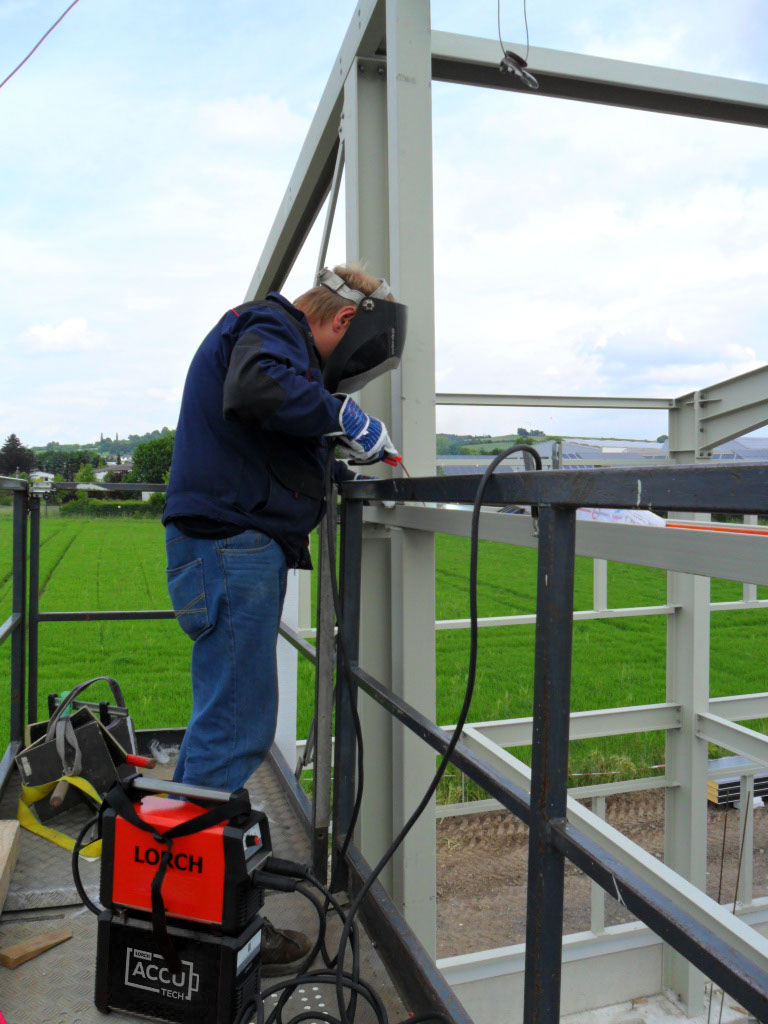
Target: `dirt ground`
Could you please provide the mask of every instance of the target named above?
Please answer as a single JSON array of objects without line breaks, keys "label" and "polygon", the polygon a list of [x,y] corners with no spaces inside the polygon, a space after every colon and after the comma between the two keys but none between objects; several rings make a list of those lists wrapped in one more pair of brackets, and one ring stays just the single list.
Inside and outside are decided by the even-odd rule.
[{"label": "dirt ground", "polygon": [[[527,827],[506,811],[447,818],[437,822],[437,890],[438,956],[445,957],[524,942],[525,932],[527,850]],[[733,905],[741,839],[738,810],[710,807],[708,815],[708,894],[716,899],[720,888],[720,903]],[[649,852],[661,859],[664,845],[664,797],[661,791],[614,796],[607,799],[606,821]],[[565,930],[566,934],[590,929],[590,882],[581,871],[566,862],[565,897]],[[754,897],[768,895],[768,808],[757,807],[754,816]],[[612,897],[605,895],[605,925],[621,924],[635,918]],[[725,857],[721,857],[724,824],[725,828]],[[720,882],[721,860],[724,868]]]}]

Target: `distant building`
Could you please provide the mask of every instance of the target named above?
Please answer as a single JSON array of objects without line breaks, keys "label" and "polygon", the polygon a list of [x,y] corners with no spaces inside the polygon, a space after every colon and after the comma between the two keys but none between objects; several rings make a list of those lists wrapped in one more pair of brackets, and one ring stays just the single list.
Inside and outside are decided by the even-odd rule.
[{"label": "distant building", "polygon": [[[668,462],[668,442],[642,441],[630,439],[612,439],[566,438],[561,442],[551,441],[533,442],[532,446],[537,450],[548,469],[559,462],[562,468],[578,470],[615,466],[662,464]],[[712,461],[768,462],[768,437],[757,436],[731,440],[713,449]],[[445,475],[460,475],[484,472],[494,456],[479,453],[478,455],[441,455],[436,458],[437,469]],[[521,470],[520,455],[499,466],[498,472],[513,472]],[[496,447],[504,447],[502,442]]]}]

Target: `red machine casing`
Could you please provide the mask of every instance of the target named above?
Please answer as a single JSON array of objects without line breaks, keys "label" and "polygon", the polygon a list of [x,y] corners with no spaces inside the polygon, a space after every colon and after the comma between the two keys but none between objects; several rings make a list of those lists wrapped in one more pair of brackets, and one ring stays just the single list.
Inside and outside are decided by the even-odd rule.
[{"label": "red machine casing", "polygon": [[[173,841],[171,856],[162,886],[162,896],[167,916],[185,921],[215,925],[225,933],[236,934],[256,914],[263,899],[262,892],[251,885],[249,875],[271,853],[266,816],[253,809],[244,822],[217,824],[203,831]],[[112,909],[128,909],[152,914],[151,886],[166,847],[156,842],[149,833],[138,828],[110,808],[104,813],[101,891],[101,903]],[[191,802],[158,796],[146,796],[133,805],[137,815],[160,834],[207,812],[208,808]]]}]

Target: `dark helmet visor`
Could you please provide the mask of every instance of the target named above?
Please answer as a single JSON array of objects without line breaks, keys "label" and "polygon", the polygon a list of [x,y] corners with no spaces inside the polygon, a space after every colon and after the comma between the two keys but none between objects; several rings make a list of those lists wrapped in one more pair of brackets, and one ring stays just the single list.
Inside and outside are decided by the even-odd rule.
[{"label": "dark helmet visor", "polygon": [[367,297],[359,303],[358,309],[341,341],[331,354],[323,370],[324,385],[330,391],[347,393],[361,390],[370,381],[399,365],[405,345],[407,321],[407,307],[401,303]]}]

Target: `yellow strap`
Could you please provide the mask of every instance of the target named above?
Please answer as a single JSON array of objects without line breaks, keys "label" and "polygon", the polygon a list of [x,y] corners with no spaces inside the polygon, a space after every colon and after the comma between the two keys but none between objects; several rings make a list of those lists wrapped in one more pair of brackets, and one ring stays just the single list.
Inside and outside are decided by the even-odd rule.
[{"label": "yellow strap", "polygon": [[[60,780],[35,787],[22,786],[17,812],[17,818],[22,827],[39,836],[70,852],[74,850],[75,840],[61,832],[43,825],[32,808],[34,804],[48,797]],[[90,782],[79,776],[65,776],[66,781],[80,790],[99,806],[102,802],[101,798]],[[87,860],[95,860],[101,856],[101,840],[99,839],[80,849],[80,856]]]}]

